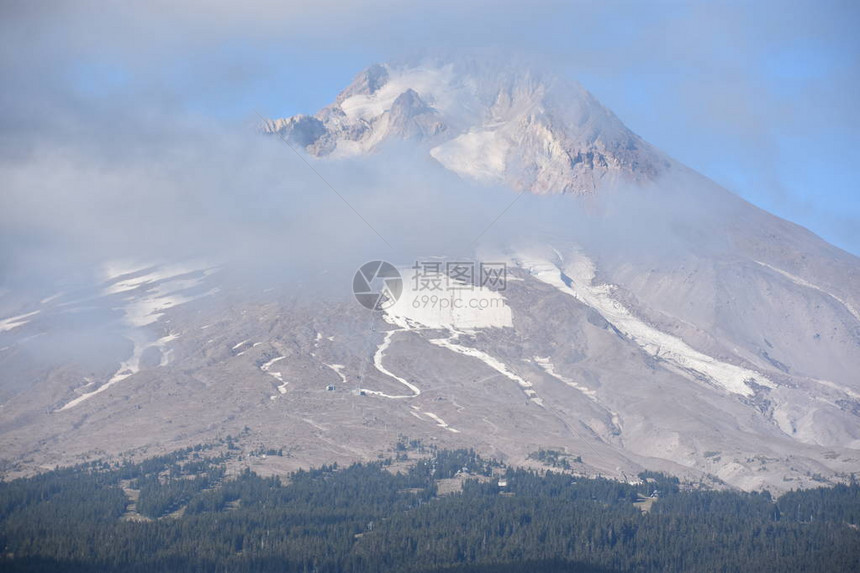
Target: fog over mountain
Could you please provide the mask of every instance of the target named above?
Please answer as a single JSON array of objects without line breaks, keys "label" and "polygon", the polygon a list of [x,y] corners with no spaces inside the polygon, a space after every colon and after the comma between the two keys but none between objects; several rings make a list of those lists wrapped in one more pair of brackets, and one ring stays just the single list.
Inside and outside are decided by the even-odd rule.
[{"label": "fog over mountain", "polygon": [[[582,457],[576,472],[627,479],[645,468],[663,470],[718,487],[783,489],[844,480],[860,466],[860,288],[860,261],[802,228],[760,210],[641,139],[584,88],[545,69],[481,58],[435,58],[369,66],[324,109],[250,124],[240,133],[203,121],[172,123],[156,116],[139,118],[118,131],[84,122],[57,126],[57,135],[1,166],[8,208],[1,212],[6,278],[0,304],[0,363],[4,470],[11,475],[108,455],[147,455],[245,432],[248,444],[288,449],[290,456],[253,461],[258,470],[277,473],[312,464],[375,459],[404,435],[528,464],[530,452],[551,447]],[[426,261],[506,264],[505,287],[471,284],[428,305],[412,281]],[[374,312],[359,306],[351,292],[355,270],[368,260],[389,260],[403,274],[404,292],[393,306]]]}]

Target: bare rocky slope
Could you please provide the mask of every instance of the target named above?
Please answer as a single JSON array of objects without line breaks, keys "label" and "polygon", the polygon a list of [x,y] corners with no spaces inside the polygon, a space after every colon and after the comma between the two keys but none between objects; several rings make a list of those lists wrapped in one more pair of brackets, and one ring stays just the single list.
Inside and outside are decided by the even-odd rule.
[{"label": "bare rocky slope", "polygon": [[[396,304],[381,312],[371,312],[346,297],[307,297],[289,287],[237,288],[223,282],[219,268],[203,264],[107,268],[95,291],[20,303],[0,323],[0,432],[5,470],[9,476],[105,455],[154,453],[234,435],[249,453],[261,446],[285,450],[286,456],[247,458],[256,468],[279,473],[303,465],[376,458],[404,435],[526,464],[537,449],[557,449],[581,458],[573,471],[630,478],[644,468],[664,470],[712,485],[781,490],[842,480],[860,467],[860,261],[801,228],[757,209],[665,156],[634,134],[581,87],[536,74],[468,63],[432,63],[413,66],[378,65],[362,72],[334,103],[315,115],[268,121],[265,128],[324,161],[385,151],[407,139],[444,168],[477,183],[499,184],[538,194],[617,195],[618,201],[632,200],[633,219],[594,212],[595,230],[553,225],[532,240],[493,245],[478,255],[509,264],[505,290],[473,287],[444,295],[459,308],[414,308],[416,292],[407,287]],[[57,331],[76,328],[68,319],[69,311],[106,314],[111,325],[99,357],[46,360],[36,350]],[[412,284],[409,266],[402,268],[405,286]]]}]

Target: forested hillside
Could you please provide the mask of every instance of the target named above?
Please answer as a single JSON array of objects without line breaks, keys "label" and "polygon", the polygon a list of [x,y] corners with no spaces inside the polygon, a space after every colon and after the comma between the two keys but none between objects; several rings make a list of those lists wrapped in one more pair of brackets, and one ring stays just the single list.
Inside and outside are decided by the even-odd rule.
[{"label": "forested hillside", "polygon": [[[195,448],[136,464],[95,463],[0,484],[0,568],[7,571],[202,571],[372,572],[681,571],[860,571],[860,488],[857,484],[789,493],[776,501],[766,494],[686,490],[674,477],[644,473],[640,485],[505,467],[466,451],[426,451],[407,465],[402,458],[340,468],[334,466],[293,473],[288,479],[264,478],[249,471],[227,478],[226,457]],[[442,484],[461,484],[463,490],[441,496]]]}]

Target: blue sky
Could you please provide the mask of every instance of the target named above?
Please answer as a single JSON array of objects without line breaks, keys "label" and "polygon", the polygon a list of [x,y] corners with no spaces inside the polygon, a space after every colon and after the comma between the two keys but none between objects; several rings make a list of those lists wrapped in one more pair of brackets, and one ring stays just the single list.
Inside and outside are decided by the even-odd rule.
[{"label": "blue sky", "polygon": [[528,2],[396,2],[385,0],[357,3],[326,1],[311,3],[250,2],[239,8],[228,2],[147,3],[126,7],[87,3],[4,3],[0,51],[4,87],[0,124],[9,142],[18,130],[58,125],[52,114],[71,114],[102,122],[113,113],[178,115],[239,126],[255,119],[255,112],[273,116],[313,112],[330,102],[357,72],[373,62],[442,51],[483,49],[527,56],[564,75],[578,79],[637,133],[663,150],[763,208],[802,225],[844,249],[860,254],[860,113],[857,102],[860,86],[860,13],[857,2]]}]

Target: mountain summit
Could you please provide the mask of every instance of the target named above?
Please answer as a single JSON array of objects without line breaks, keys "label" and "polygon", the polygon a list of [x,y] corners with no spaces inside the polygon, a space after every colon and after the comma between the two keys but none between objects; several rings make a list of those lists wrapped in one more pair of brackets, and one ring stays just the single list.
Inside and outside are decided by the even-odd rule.
[{"label": "mountain summit", "polygon": [[552,76],[546,77],[524,68],[506,68],[485,63],[448,63],[434,62],[415,65],[376,64],[362,71],[333,103],[312,116],[302,115],[267,121],[264,126],[266,132],[279,134],[314,155],[341,157],[370,152],[393,138],[413,140],[424,146],[436,161],[462,177],[485,183],[496,183],[539,194],[569,193],[586,195],[607,182],[648,182],[670,167],[670,160],[635,134],[579,84]]}]

